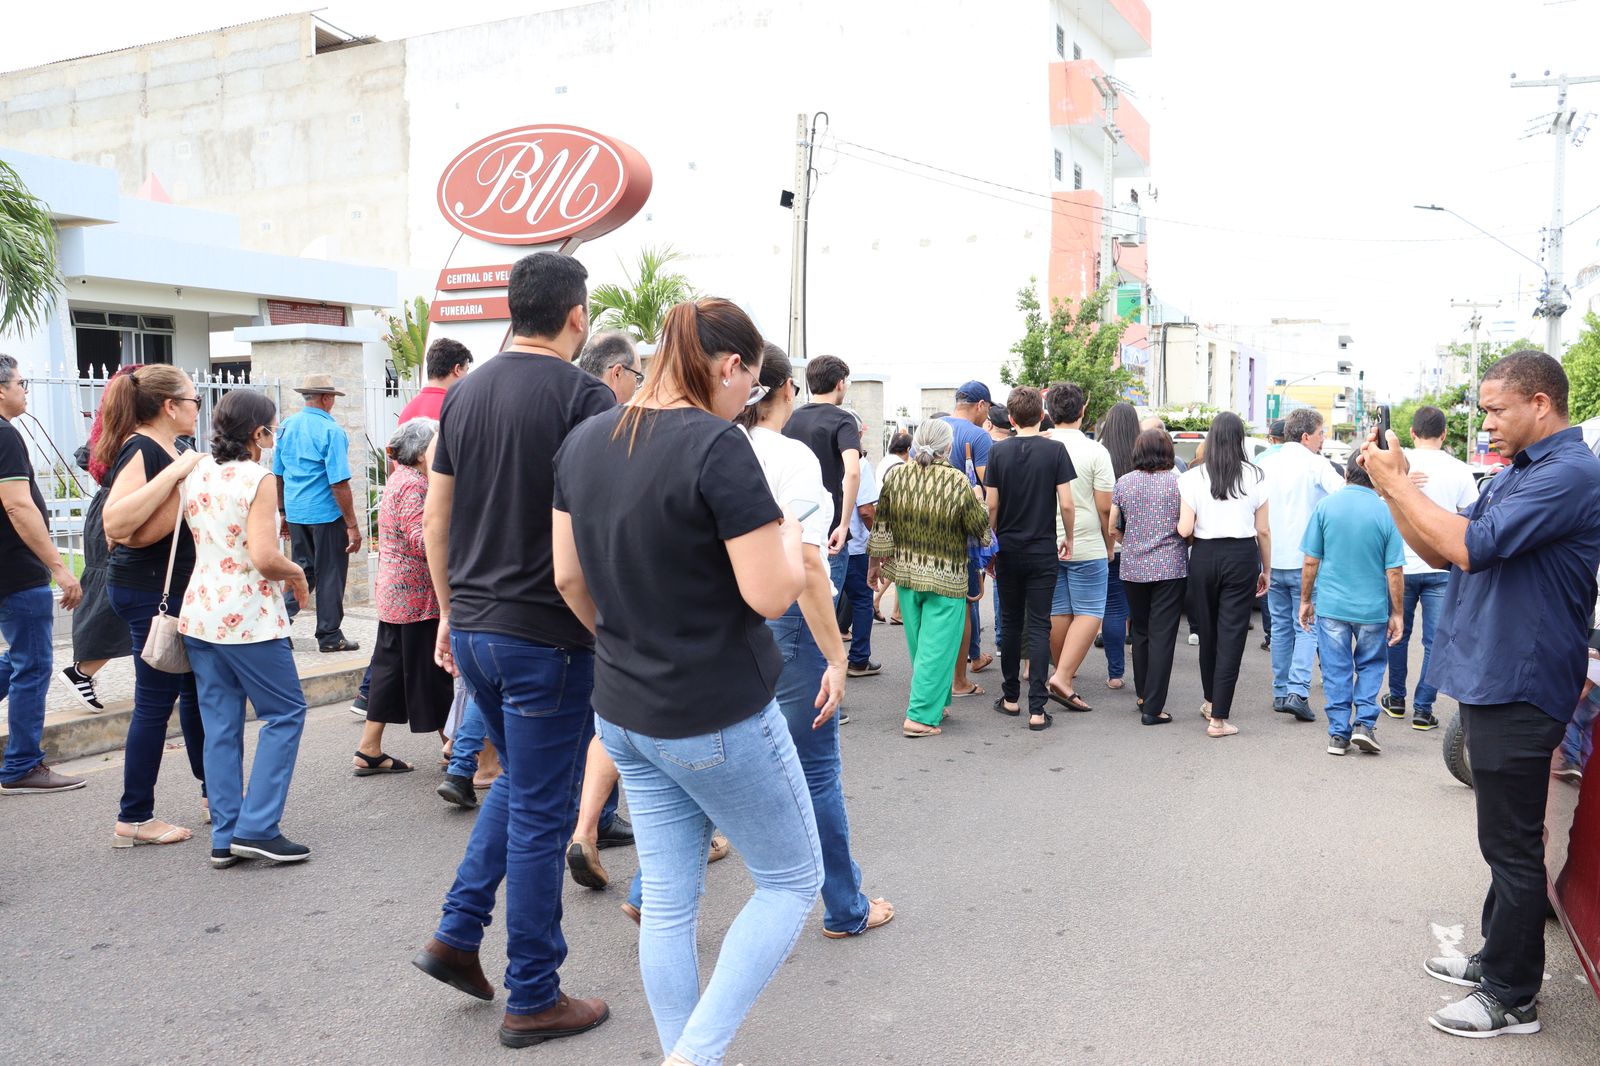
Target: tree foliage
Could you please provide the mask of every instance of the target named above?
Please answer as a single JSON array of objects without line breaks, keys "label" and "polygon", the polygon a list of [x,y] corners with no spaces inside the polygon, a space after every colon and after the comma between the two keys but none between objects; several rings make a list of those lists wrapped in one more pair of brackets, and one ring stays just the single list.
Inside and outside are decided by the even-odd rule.
[{"label": "tree foliage", "polygon": [[[1437,406],[1445,412],[1447,429],[1444,450],[1460,459],[1468,460],[1467,422],[1469,385],[1463,384],[1449,389],[1408,400],[1391,408],[1391,425],[1403,447],[1412,447],[1411,420],[1417,408],[1426,405]],[[1526,337],[1508,341],[1479,343],[1478,376],[1480,381],[1487,370],[1504,355],[1514,351],[1540,348]],[[1448,344],[1448,354],[1465,365],[1470,365],[1471,345],[1467,341]],[[1481,414],[1475,420],[1475,426],[1481,429]]]},{"label": "tree foliage", "polygon": [[0,333],[15,327],[36,328],[46,320],[62,287],[57,255],[58,243],[48,207],[28,190],[15,170],[0,160]]},{"label": "tree foliage", "polygon": [[395,370],[402,380],[411,380],[415,372],[418,376],[415,380],[420,381],[420,370],[425,360],[428,339],[430,306],[425,298],[417,296],[410,305],[401,307],[401,315],[385,315],[389,330],[382,339],[389,348]]},{"label": "tree foliage", "polygon": [[1001,381],[1008,386],[1024,385],[1042,388],[1066,381],[1080,386],[1089,398],[1084,422],[1092,426],[1110,407],[1121,400],[1127,387],[1135,380],[1133,373],[1117,364],[1123,334],[1132,320],[1131,316],[1102,323],[1099,318],[1108,300],[1114,297],[1115,287],[1107,284],[1074,305],[1071,301],[1054,300],[1047,323],[1037,293],[1037,277],[1031,277],[1027,285],[1018,290],[1017,307],[1024,317],[1024,335],[1009,349],[1016,358],[1001,368]]},{"label": "tree foliage", "polygon": [[627,285],[606,284],[596,287],[590,294],[591,331],[624,330],[641,342],[652,344],[657,342],[666,313],[675,305],[698,297],[698,292],[684,275],[668,268],[684,256],[668,245],[659,247],[647,247],[641,250],[635,276],[624,269]]},{"label": "tree foliage", "polygon": [[1592,311],[1584,315],[1585,328],[1575,343],[1569,346],[1562,359],[1569,381],[1569,413],[1571,422],[1575,424],[1600,414],[1600,315]]}]

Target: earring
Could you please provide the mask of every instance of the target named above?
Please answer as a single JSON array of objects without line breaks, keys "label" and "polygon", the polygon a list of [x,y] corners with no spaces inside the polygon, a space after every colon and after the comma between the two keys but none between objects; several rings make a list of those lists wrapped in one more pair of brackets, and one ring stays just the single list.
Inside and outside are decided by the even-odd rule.
[{"label": "earring", "polygon": [[730,386],[731,382],[730,379],[724,378],[722,381],[722,387],[726,388]]}]

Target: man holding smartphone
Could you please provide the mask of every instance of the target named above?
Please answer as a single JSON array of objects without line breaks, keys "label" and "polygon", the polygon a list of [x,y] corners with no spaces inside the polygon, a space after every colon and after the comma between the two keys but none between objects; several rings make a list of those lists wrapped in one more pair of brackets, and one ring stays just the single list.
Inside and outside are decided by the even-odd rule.
[{"label": "man holding smartphone", "polygon": [[1430,566],[1451,569],[1429,677],[1460,703],[1474,785],[1480,849],[1492,875],[1482,914],[1483,947],[1468,957],[1437,957],[1424,963],[1430,976],[1475,990],[1466,998],[1429,1016],[1430,1025],[1453,1035],[1483,1037],[1539,1031],[1535,1000],[1543,979],[1547,901],[1543,827],[1553,756],[1581,693],[1600,562],[1600,460],[1585,447],[1581,431],[1568,425],[1568,382],[1560,363],[1543,352],[1523,350],[1504,357],[1487,370],[1478,397],[1492,446],[1511,461],[1463,516],[1434,503],[1411,481],[1405,456],[1391,435],[1380,450],[1375,432],[1360,456],[1376,488],[1384,496],[1404,538]]}]

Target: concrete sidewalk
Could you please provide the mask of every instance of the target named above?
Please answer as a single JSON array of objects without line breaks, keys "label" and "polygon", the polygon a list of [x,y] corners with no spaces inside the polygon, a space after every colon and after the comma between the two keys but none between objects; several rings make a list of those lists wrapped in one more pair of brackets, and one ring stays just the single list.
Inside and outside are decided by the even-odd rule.
[{"label": "concrete sidewalk", "polygon": [[[69,626],[57,628],[52,680],[48,694],[43,744],[48,762],[55,763],[114,750],[124,744],[132,713],[134,682],[134,664],[131,655],[108,662],[95,676],[97,694],[106,710],[97,713],[87,710],[59,672],[73,661]],[[291,625],[297,670],[309,706],[349,700],[357,693],[374,645],[378,623],[372,607],[347,607],[343,632],[362,646],[358,651],[335,654],[319,653],[313,636],[314,616],[302,612]],[[0,750],[10,730],[5,716],[0,715]],[[179,722],[175,713],[169,722],[169,735],[179,734]]]}]

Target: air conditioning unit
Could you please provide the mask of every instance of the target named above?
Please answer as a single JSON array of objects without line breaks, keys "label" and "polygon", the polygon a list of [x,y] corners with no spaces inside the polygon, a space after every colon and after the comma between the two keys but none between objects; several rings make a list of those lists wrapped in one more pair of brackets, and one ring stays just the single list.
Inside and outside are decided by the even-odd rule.
[{"label": "air conditioning unit", "polygon": [[1146,221],[1137,202],[1119,204],[1113,213],[1112,220],[1115,240],[1121,247],[1133,248],[1145,245],[1147,238]]}]

